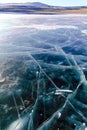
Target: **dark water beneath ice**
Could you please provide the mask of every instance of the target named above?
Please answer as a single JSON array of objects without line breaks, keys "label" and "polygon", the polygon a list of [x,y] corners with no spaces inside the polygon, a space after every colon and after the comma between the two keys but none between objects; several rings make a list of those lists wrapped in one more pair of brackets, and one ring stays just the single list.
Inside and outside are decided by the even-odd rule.
[{"label": "dark water beneath ice", "polygon": [[32,15],[0,14],[0,130],[37,130],[35,129],[42,130],[76,130],[83,129],[87,124],[87,78],[87,15],[41,15]]}]

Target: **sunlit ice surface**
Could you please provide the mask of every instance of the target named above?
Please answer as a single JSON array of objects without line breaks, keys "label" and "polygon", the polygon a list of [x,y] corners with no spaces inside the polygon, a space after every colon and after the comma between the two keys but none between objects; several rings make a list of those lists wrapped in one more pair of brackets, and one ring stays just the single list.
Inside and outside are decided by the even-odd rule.
[{"label": "sunlit ice surface", "polygon": [[8,14],[0,14],[0,75],[0,129],[3,130],[64,130],[72,130],[87,129],[87,34],[86,36],[87,30],[87,15],[30,15]]}]

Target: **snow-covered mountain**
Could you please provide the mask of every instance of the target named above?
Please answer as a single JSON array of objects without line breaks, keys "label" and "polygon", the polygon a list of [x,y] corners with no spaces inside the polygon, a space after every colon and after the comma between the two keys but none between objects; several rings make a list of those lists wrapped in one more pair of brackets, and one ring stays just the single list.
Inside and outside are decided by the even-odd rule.
[{"label": "snow-covered mountain", "polygon": [[45,7],[49,5],[39,2],[31,2],[29,3],[25,3],[29,6],[33,6],[40,7]]}]

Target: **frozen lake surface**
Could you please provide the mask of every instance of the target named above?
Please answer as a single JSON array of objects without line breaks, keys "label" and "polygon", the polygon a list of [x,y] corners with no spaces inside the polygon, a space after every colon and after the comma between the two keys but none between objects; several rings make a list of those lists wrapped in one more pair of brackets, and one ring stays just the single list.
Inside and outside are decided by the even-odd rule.
[{"label": "frozen lake surface", "polygon": [[0,14],[0,130],[61,130],[77,130],[81,129],[82,130],[86,128],[87,122],[87,15],[29,15],[7,14]]}]

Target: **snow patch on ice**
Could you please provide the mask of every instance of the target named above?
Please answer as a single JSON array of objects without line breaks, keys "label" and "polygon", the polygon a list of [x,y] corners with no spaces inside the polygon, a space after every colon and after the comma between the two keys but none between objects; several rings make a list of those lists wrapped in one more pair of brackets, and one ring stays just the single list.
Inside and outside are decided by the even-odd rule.
[{"label": "snow patch on ice", "polygon": [[86,35],[87,35],[87,30],[82,30],[81,32]]}]

